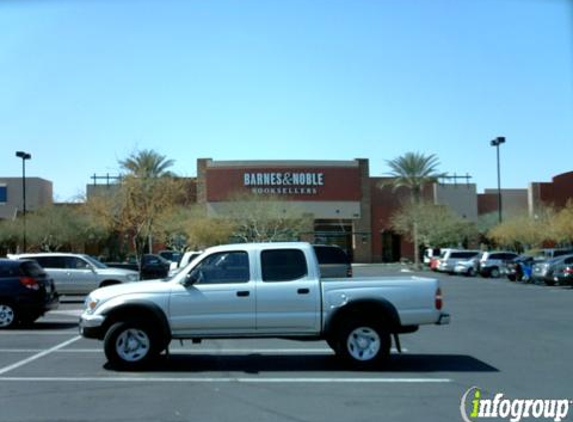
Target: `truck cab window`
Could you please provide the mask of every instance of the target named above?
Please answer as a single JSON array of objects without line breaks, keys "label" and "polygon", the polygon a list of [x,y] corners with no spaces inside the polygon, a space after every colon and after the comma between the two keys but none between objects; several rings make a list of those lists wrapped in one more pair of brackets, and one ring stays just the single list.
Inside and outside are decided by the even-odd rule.
[{"label": "truck cab window", "polygon": [[266,250],[261,253],[262,275],[263,281],[268,282],[280,282],[297,280],[305,277],[308,273],[307,262],[304,254],[301,250],[279,249],[277,250]]},{"label": "truck cab window", "polygon": [[222,253],[216,253],[209,256],[203,260],[193,269],[189,275],[190,278],[194,279],[196,284],[210,284],[233,283],[245,283],[250,280],[250,276],[248,256],[246,252],[226,252]]}]

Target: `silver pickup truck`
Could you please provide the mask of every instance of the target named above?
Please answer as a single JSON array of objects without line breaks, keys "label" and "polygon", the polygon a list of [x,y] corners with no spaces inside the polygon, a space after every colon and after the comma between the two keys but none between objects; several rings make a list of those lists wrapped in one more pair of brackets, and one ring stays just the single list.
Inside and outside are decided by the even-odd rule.
[{"label": "silver pickup truck", "polygon": [[80,332],[85,337],[103,340],[106,357],[112,366],[127,369],[140,368],[167,349],[172,339],[191,339],[195,342],[215,338],[284,338],[306,340],[326,340],[335,353],[356,367],[368,367],[377,365],[389,356],[392,336],[399,350],[399,334],[415,332],[422,324],[449,324],[449,314],[443,311],[442,294],[438,280],[423,278],[368,278],[322,279],[314,250],[309,243],[231,244],[210,248],[172,279],[117,285],[94,290],[86,299],[84,311],[80,319]]}]

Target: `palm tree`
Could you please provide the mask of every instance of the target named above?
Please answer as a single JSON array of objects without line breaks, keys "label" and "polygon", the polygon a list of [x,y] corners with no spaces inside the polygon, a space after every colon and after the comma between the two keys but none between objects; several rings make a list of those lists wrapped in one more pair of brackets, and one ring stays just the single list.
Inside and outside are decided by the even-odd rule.
[{"label": "palm tree", "polygon": [[128,158],[119,161],[121,168],[128,171],[133,176],[144,178],[155,178],[165,176],[170,176],[174,175],[170,171],[166,170],[174,164],[174,160],[169,159],[153,150],[149,150],[145,150],[133,152]]},{"label": "palm tree", "polygon": [[[421,201],[423,188],[426,184],[435,182],[444,174],[437,171],[439,160],[434,154],[427,156],[418,152],[409,152],[392,160],[387,160],[387,164],[392,171],[388,174],[392,179],[388,182],[383,182],[384,185],[389,184],[395,189],[402,187],[409,189],[413,206],[417,207]],[[419,267],[419,244],[418,237],[417,222],[413,220],[413,231],[412,235],[414,244],[414,251],[415,265]]]},{"label": "palm tree", "polygon": [[443,173],[438,173],[437,168],[439,164],[438,158],[433,154],[427,156],[418,152],[409,152],[393,160],[387,160],[387,164],[392,170],[388,175],[394,179],[391,182],[395,189],[401,187],[405,187],[410,190],[413,203],[419,203],[422,195],[422,189],[426,184],[436,182],[438,178],[444,175]]},{"label": "palm tree", "polygon": [[[168,182],[175,175],[167,169],[174,164],[174,160],[169,159],[153,150],[146,149],[134,152],[124,160],[119,160],[119,166],[128,173],[123,182],[124,193],[133,198],[138,198],[136,201],[141,208],[139,215],[136,233],[138,234],[133,236],[134,247],[140,263],[145,242],[147,242],[147,248],[151,253],[153,248],[152,229],[155,223],[156,215],[159,211],[155,210],[156,204],[154,199],[164,188],[163,184]],[[143,211],[147,209],[147,213]]]}]

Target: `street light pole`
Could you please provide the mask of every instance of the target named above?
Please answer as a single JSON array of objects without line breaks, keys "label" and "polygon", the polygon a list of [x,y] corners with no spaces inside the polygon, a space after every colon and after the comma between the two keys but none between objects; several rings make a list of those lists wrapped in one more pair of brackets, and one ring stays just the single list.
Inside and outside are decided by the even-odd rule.
[{"label": "street light pole", "polygon": [[31,154],[21,151],[17,151],[15,156],[22,159],[22,180],[23,202],[23,210],[22,208],[23,214],[23,252],[26,252],[27,247],[26,242],[26,186],[25,165],[25,161],[31,159]]},{"label": "street light pole", "polygon": [[498,192],[498,215],[499,223],[503,222],[502,221],[502,199],[501,190],[500,167],[500,159],[499,146],[505,142],[505,137],[498,137],[490,142],[490,145],[496,147],[497,157],[497,170]]}]

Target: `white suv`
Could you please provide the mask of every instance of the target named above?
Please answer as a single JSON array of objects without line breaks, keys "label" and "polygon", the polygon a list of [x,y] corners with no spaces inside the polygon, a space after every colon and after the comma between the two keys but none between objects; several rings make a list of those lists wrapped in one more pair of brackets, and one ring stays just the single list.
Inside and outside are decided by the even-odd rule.
[{"label": "white suv", "polygon": [[467,250],[447,249],[441,254],[437,268],[438,271],[453,274],[456,266],[458,262],[468,260],[472,258],[477,257],[481,252],[478,250]]},{"label": "white suv", "polygon": [[507,271],[507,263],[518,257],[519,255],[513,252],[501,251],[494,251],[490,252],[484,252],[479,262],[479,272],[484,277],[498,278],[501,274],[505,274]]},{"label": "white suv", "polygon": [[86,294],[100,287],[129,282],[136,281],[140,279],[139,273],[131,270],[108,267],[94,258],[84,254],[62,253],[29,253],[31,254],[9,255],[10,259],[28,259],[35,260],[54,280],[57,291],[61,294]]}]

